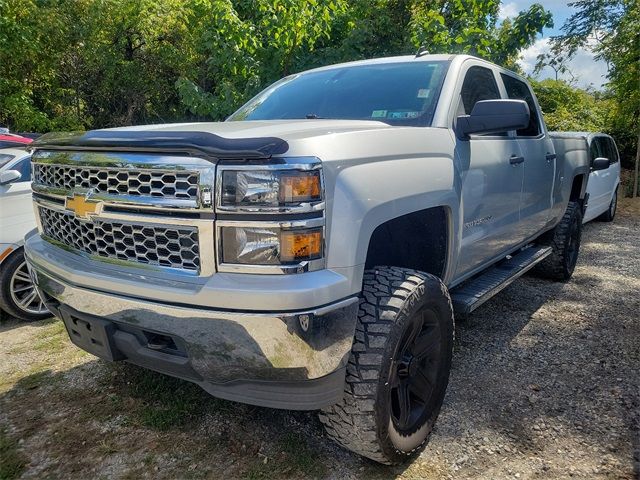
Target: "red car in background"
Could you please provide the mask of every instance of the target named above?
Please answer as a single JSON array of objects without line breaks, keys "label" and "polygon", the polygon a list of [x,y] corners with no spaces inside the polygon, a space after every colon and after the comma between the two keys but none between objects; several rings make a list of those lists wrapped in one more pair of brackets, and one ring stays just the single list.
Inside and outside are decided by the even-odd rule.
[{"label": "red car in background", "polygon": [[23,146],[32,142],[33,139],[18,135],[14,134],[6,133],[0,133],[0,148],[3,148],[19,146]]}]

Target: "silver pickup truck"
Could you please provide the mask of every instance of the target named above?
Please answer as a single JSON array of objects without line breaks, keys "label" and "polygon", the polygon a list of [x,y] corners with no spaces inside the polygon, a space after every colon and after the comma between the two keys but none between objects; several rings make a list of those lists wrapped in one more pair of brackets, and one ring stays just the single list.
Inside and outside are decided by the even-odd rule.
[{"label": "silver pickup truck", "polygon": [[264,90],[224,122],[142,126],[45,137],[36,143],[33,158],[33,187],[38,229],[27,236],[25,251],[32,277],[48,308],[63,320],[74,344],[111,362],[123,360],[197,383],[214,396],[273,408],[317,409],[329,435],[345,447],[382,463],[400,463],[424,445],[437,418],[448,382],[454,334],[454,312],[464,316],[532,267],[552,279],[568,280],[578,257],[588,164],[557,157],[528,82],[512,72],[471,56],[421,55],[378,59],[331,66],[289,76]]}]

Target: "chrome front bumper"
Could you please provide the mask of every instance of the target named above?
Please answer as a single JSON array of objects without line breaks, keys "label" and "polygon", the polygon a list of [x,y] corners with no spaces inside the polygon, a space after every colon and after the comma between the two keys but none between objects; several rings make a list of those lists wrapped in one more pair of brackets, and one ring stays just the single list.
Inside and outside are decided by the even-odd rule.
[{"label": "chrome front bumper", "polygon": [[[344,385],[344,372],[351,349],[357,314],[357,297],[352,297],[322,307],[285,312],[256,313],[185,305],[189,303],[189,297],[179,304],[168,302],[180,292],[166,295],[167,284],[158,289],[158,299],[127,296],[128,289],[123,285],[119,293],[101,291],[74,283],[78,278],[78,271],[65,271],[63,263],[52,264],[56,257],[41,257],[39,248],[29,248],[30,241],[36,246],[42,239],[34,235],[27,239],[26,257],[39,291],[52,311],[64,320],[72,339],[71,322],[96,322],[97,326],[105,325],[113,351],[111,356],[97,354],[111,360],[122,359],[148,368],[196,382],[215,396],[253,404],[278,408],[315,409],[334,403],[341,398]],[[158,348],[157,338],[163,339],[170,346]],[[60,252],[61,256],[74,254]],[[87,350],[83,344],[74,342]]]}]

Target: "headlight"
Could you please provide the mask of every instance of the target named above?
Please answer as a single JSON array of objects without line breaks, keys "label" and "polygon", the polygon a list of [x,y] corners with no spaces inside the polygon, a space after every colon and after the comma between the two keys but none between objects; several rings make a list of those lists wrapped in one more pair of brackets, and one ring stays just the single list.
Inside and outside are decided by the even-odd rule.
[{"label": "headlight", "polygon": [[296,205],[303,203],[310,203],[322,201],[322,191],[320,170],[303,171],[295,170],[224,170],[222,174],[221,207],[276,207]]},{"label": "headlight", "polygon": [[220,228],[221,236],[222,262],[226,264],[267,265],[282,265],[293,264],[322,258],[323,241],[322,228],[292,229],[271,228],[256,226],[240,226],[236,227],[227,226]]},{"label": "headlight", "polygon": [[216,219],[217,271],[266,274],[284,274],[318,270],[325,267],[324,255],[325,241],[324,235],[325,219],[324,187],[321,162],[317,157],[274,158],[269,162],[255,164],[219,163],[216,172]]}]

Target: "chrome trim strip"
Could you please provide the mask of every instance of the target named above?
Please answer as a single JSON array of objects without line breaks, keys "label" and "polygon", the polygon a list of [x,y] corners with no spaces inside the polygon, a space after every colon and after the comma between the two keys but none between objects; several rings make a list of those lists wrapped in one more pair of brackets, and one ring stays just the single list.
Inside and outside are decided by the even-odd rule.
[{"label": "chrome trim strip", "polygon": [[44,149],[35,151],[32,157],[32,162],[64,166],[82,165],[97,168],[116,168],[131,169],[136,168],[166,170],[188,170],[195,167],[210,168],[214,165],[211,161],[201,158],[183,155],[169,155],[161,153],[120,152],[110,151],[80,151],[48,150]]},{"label": "chrome trim strip", "polygon": [[257,228],[262,227],[267,228],[298,229],[318,227],[323,227],[325,222],[323,217],[318,218],[293,220],[287,220],[285,219],[276,221],[272,220],[258,221],[254,220],[252,221],[222,220],[218,219],[216,222],[216,227],[250,227]]},{"label": "chrome trim strip", "polygon": [[[322,257],[321,259],[306,261],[291,265],[261,265],[239,264],[235,264],[220,262],[218,264],[218,272],[235,273],[266,274],[282,275],[295,274],[324,269],[325,261]],[[220,245],[218,242],[218,247],[220,250]]]},{"label": "chrome trim strip", "polygon": [[[112,207],[128,206],[136,208],[152,210],[163,209],[173,209],[197,211],[202,210],[197,200],[174,198],[169,198],[146,196],[138,196],[122,194],[119,195],[99,192],[91,194],[91,199],[104,202],[105,206],[114,206]],[[72,190],[66,190],[45,186],[40,184],[32,183],[32,189],[36,193],[61,200],[65,200],[71,193],[87,193],[93,189],[87,188],[75,188]]]}]

